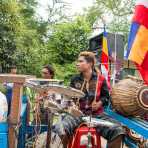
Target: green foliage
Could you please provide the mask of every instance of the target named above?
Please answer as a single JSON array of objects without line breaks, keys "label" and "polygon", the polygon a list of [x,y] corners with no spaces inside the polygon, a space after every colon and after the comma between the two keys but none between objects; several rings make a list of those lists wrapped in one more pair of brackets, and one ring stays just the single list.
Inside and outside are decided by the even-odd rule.
[{"label": "green foliage", "polygon": [[8,68],[12,65],[16,64],[18,68],[21,73],[26,73],[35,74],[39,72],[39,68],[41,68],[42,60],[43,57],[39,54],[41,49],[44,49],[43,37],[45,36],[47,30],[46,29],[47,25],[44,21],[40,21],[40,24],[34,17],[33,19],[34,11],[35,1],[31,0],[25,1],[17,1],[19,2],[7,0],[9,1],[2,1],[1,8],[1,16],[0,39],[0,63],[2,67],[3,72],[8,72]]},{"label": "green foliage", "polygon": [[105,23],[107,27],[107,30],[113,33],[118,32],[122,33],[126,38],[126,40],[128,35],[131,19],[130,15],[131,16],[132,15],[135,2],[134,0],[96,0],[96,2],[92,7],[87,10],[86,16],[88,20],[91,23],[92,27],[95,22],[97,25],[97,27],[101,27],[103,26],[99,24]]},{"label": "green foliage", "polygon": [[77,19],[71,22],[63,23],[57,25],[56,24],[52,33],[49,37],[48,44],[48,52],[51,53],[51,60],[55,62],[54,63],[62,64],[69,63],[73,62],[76,58],[81,50],[86,50],[88,46],[88,40],[87,40],[90,29],[89,25],[84,18],[80,17],[77,18]]},{"label": "green foliage", "polygon": [[71,79],[72,75],[76,73],[77,71],[76,72],[75,62],[74,62],[70,64],[62,64],[64,65],[57,64],[53,64],[54,69],[55,67],[56,73],[56,77],[55,78],[57,79],[64,80],[64,83],[67,85],[69,85],[69,80]]},{"label": "green foliage", "polygon": [[21,10],[21,14],[27,19],[33,18],[31,17],[34,16],[35,12],[35,9],[37,5],[37,0],[19,0],[20,4],[23,6]]},{"label": "green foliage", "polygon": [[12,64],[14,59],[13,58],[14,52],[15,54],[16,47],[15,40],[17,35],[20,30],[22,23],[21,24],[21,19],[19,15],[20,8],[18,4],[14,1],[3,1],[1,2],[0,11],[0,16],[1,20],[0,21],[0,63],[2,67],[3,70],[6,70],[10,63],[11,64]]},{"label": "green foliage", "polygon": [[0,92],[4,93],[5,95],[6,93],[6,89],[1,83],[0,86]]},{"label": "green foliage", "polygon": [[126,16],[132,13],[132,9],[135,3],[135,1],[133,0],[105,0],[107,1],[100,0],[96,0],[99,7],[103,9],[105,13],[106,12],[111,13],[115,16],[120,16],[118,17]]},{"label": "green foliage", "polygon": [[52,25],[63,22],[69,20],[69,16],[65,13],[65,10],[69,9],[68,8],[68,3],[67,3],[62,0],[49,0],[50,5],[48,5],[48,22],[51,26]]},{"label": "green foliage", "polygon": [[47,21],[44,20],[35,16],[35,13],[37,5],[37,0],[2,0],[0,7],[0,65],[2,68],[3,72],[8,72],[8,68],[13,64],[17,65],[19,72],[25,74],[31,74],[36,75],[40,78],[40,72],[43,65],[49,64],[53,64],[56,70],[56,78],[65,80],[66,85],[72,74],[77,72],[76,71],[74,62],[77,58],[79,52],[88,48],[88,37],[92,30],[93,24],[97,22],[97,21],[101,22],[105,18],[111,20],[106,24],[110,32],[118,32],[123,33],[127,38],[130,21],[129,15],[131,15],[135,1],[131,0],[96,0],[93,6],[85,10],[85,14],[81,16],[74,16],[71,20],[65,12],[67,8],[67,4],[59,0],[50,0],[50,4],[48,7],[48,13],[49,17]]},{"label": "green foliage", "polygon": [[86,17],[85,15],[87,21],[88,21],[91,26],[92,27],[96,20],[103,14],[102,9],[99,9],[97,4],[94,4],[94,5],[86,10],[86,15],[85,13]]},{"label": "green foliage", "polygon": [[[109,12],[107,13],[111,13],[112,17],[112,19],[110,23],[108,24],[109,28],[110,31],[113,32],[118,32],[122,33],[125,37],[126,41],[127,40],[129,29],[131,21],[131,17],[129,17],[133,14],[133,10],[135,2],[134,0],[117,0],[119,1],[111,0],[107,0],[109,1],[105,1],[103,2],[104,6],[104,10],[105,9]],[[99,5],[100,5],[99,1],[101,0],[97,0]]]}]

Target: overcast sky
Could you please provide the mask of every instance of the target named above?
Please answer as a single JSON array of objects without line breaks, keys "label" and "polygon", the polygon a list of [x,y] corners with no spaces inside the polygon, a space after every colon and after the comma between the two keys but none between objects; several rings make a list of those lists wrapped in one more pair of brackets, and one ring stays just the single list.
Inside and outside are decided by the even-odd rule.
[{"label": "overcast sky", "polygon": [[[62,0],[69,3],[70,3],[71,10],[70,8],[69,13],[72,15],[76,13],[83,13],[83,8],[87,8],[91,6],[92,5],[94,0]],[[47,17],[47,10],[46,12],[47,8],[47,4],[48,5],[50,0],[38,0],[39,4],[37,11],[37,15],[39,15],[43,17],[45,20]]]},{"label": "overcast sky", "polygon": [[[71,14],[68,16],[71,16],[75,14],[76,13],[83,13],[83,9],[86,8],[93,6],[91,5],[96,1],[94,0],[62,0],[69,3],[70,5],[70,9],[68,10],[69,12],[67,13]],[[38,0],[39,3],[37,11],[37,15],[40,16],[46,20],[48,18],[47,15],[48,17],[47,7],[48,9],[48,4],[49,4],[51,0]],[[96,29],[94,30],[92,35],[95,35],[103,31],[101,30],[103,29]],[[111,20],[111,17],[105,16],[106,20],[107,21]],[[98,27],[102,27],[103,25],[103,24],[99,22],[99,23]]]}]

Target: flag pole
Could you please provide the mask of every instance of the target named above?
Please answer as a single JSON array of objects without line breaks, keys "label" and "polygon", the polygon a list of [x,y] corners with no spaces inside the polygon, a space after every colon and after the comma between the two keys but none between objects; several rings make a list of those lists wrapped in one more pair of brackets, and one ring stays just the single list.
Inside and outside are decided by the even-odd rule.
[{"label": "flag pole", "polygon": [[[117,34],[115,32],[115,47],[114,60],[115,64],[116,63],[117,53],[117,42],[116,38],[117,40],[116,36]],[[113,87],[115,85],[116,75],[116,64],[115,65],[114,63],[114,67],[113,78]]]}]

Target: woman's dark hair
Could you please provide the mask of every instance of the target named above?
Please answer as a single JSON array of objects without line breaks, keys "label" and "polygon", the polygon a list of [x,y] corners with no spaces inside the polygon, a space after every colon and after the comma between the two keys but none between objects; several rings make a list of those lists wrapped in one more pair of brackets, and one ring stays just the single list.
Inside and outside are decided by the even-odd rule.
[{"label": "woman's dark hair", "polygon": [[55,71],[53,67],[51,66],[53,65],[46,65],[42,68],[46,68],[51,75],[52,80],[53,79],[55,74]]},{"label": "woman's dark hair", "polygon": [[82,56],[83,56],[88,63],[92,63],[93,68],[94,67],[96,63],[96,61],[95,54],[92,52],[84,51],[79,54],[79,57]]},{"label": "woman's dark hair", "polygon": [[92,63],[92,68],[95,72],[100,73],[100,70],[99,69],[95,67],[96,63],[96,58],[94,53],[92,52],[86,51],[84,51],[79,54],[79,57],[82,56],[83,56],[88,63]]}]

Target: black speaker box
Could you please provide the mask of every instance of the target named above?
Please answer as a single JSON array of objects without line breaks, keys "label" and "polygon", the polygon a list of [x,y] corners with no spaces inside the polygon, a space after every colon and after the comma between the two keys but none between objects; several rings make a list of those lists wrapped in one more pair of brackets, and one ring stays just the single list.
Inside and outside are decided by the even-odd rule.
[{"label": "black speaker box", "polygon": [[[120,34],[107,33],[107,35],[108,47],[110,56],[114,56],[115,51],[116,49],[116,55],[118,59],[123,60],[124,56],[124,36]],[[98,58],[99,60],[102,52],[103,37],[103,33],[102,33],[98,35],[89,39],[89,50],[96,53],[96,55]]]}]

